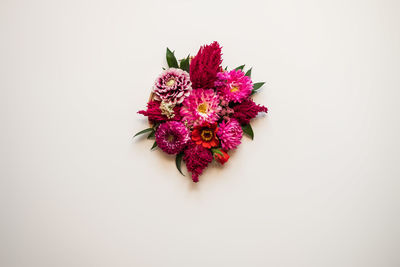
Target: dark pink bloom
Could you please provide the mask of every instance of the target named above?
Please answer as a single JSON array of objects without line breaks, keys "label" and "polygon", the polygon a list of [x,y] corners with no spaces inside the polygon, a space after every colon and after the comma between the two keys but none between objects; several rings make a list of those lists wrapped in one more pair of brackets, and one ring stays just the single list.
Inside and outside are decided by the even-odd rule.
[{"label": "dark pink bloom", "polygon": [[264,106],[260,105],[258,105],[251,100],[252,99],[248,99],[233,107],[234,112],[232,117],[236,119],[242,124],[248,124],[252,118],[256,117],[259,112],[263,112],[267,113],[268,109]]},{"label": "dark pink bloom", "polygon": [[172,118],[168,118],[167,116],[163,115],[161,110],[160,107],[160,102],[158,101],[153,100],[147,103],[147,110],[142,110],[138,112],[138,113],[148,117],[149,121],[153,123],[155,123],[172,120],[175,121],[180,121],[182,118],[180,114],[180,107],[178,106],[173,107],[174,115]]},{"label": "dark pink bloom", "polygon": [[185,161],[187,169],[192,173],[192,178],[193,182],[198,182],[199,180],[199,175],[201,175],[203,171],[208,165],[208,164],[212,162],[213,158],[212,152],[201,145],[198,145],[192,142],[190,142],[186,150],[185,148],[183,160]]},{"label": "dark pink bloom", "polygon": [[156,142],[158,146],[165,152],[169,154],[176,154],[180,152],[186,145],[190,138],[188,129],[186,127],[183,123],[175,121],[170,121],[161,124],[157,129],[155,135]]},{"label": "dark pink bloom", "polygon": [[199,88],[213,88],[217,77],[217,74],[220,70],[220,64],[222,63],[221,52],[221,48],[217,41],[212,43],[213,44],[203,46],[200,48],[196,56],[191,60],[190,67],[190,78],[192,82],[192,86],[194,89]]},{"label": "dark pink bloom", "polygon": [[219,93],[226,101],[230,102],[232,101],[236,103],[240,103],[245,99],[249,97],[253,88],[253,84],[250,78],[241,70],[233,70],[229,71],[221,72],[217,74],[217,79],[215,85]]}]

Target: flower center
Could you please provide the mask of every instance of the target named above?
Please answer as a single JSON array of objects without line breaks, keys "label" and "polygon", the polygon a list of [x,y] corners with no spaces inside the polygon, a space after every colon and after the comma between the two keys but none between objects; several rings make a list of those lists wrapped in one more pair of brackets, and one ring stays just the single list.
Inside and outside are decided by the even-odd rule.
[{"label": "flower center", "polygon": [[205,141],[210,141],[213,137],[213,132],[209,129],[204,129],[206,130],[202,130],[201,134],[201,138]]},{"label": "flower center", "polygon": [[239,87],[236,85],[235,85],[231,87],[230,92],[234,93],[235,92],[239,91]]},{"label": "flower center", "polygon": [[175,83],[175,79],[174,78],[170,78],[166,83],[166,84],[168,87],[172,87]]},{"label": "flower center", "polygon": [[208,105],[207,103],[202,103],[198,106],[197,110],[199,110],[197,111],[203,114],[206,114],[207,113]]},{"label": "flower center", "polygon": [[167,141],[169,142],[173,142],[175,140],[175,136],[170,134],[169,136],[168,134]]}]

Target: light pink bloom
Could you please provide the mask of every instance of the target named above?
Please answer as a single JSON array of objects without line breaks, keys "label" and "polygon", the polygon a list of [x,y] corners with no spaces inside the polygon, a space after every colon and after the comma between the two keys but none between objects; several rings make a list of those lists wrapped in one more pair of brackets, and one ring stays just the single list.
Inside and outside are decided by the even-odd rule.
[{"label": "light pink bloom", "polygon": [[241,140],[243,133],[242,129],[239,123],[236,119],[231,119],[227,122],[223,121],[223,122],[219,124],[219,128],[217,132],[217,135],[220,141],[222,149],[227,150],[235,149],[241,142],[240,140]]},{"label": "light pink bloom", "polygon": [[164,102],[170,105],[180,104],[190,93],[192,89],[189,75],[187,72],[180,69],[173,68],[169,68],[161,73],[158,78],[157,78],[153,87],[153,91],[155,95],[153,99]]},{"label": "light pink bloom", "polygon": [[190,126],[196,126],[201,124],[205,122],[211,124],[215,122],[220,118],[218,114],[221,108],[219,105],[219,98],[213,89],[206,89],[208,90],[200,89],[196,89],[191,92],[190,96],[185,99],[181,108],[180,113],[182,117],[182,121],[186,122]]}]

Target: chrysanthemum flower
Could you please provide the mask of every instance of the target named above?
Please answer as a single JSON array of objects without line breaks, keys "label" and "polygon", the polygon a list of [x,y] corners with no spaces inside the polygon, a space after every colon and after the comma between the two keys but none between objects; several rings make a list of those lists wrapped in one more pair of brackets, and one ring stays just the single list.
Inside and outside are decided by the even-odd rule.
[{"label": "chrysanthemum flower", "polygon": [[218,113],[221,108],[219,105],[219,99],[217,94],[211,89],[203,90],[205,89],[197,89],[193,90],[189,97],[184,100],[183,105],[180,111],[182,118],[188,125],[192,126],[196,126],[201,124],[205,122],[208,123],[213,123],[217,121],[219,117]]},{"label": "chrysanthemum flower", "polygon": [[205,123],[199,126],[198,126],[193,129],[191,137],[192,141],[196,143],[197,145],[201,145],[206,148],[209,149],[218,145],[218,140],[216,134],[217,130],[218,130],[217,126],[217,122],[213,124]]},{"label": "chrysanthemum flower", "polygon": [[217,90],[223,98],[227,101],[232,101],[236,103],[240,103],[245,99],[249,97],[253,88],[253,84],[250,78],[241,70],[233,70],[231,71],[219,72],[217,75],[217,80],[215,83]]},{"label": "chrysanthemum flower", "polygon": [[189,95],[192,89],[189,75],[187,72],[180,69],[173,68],[169,68],[161,73],[158,78],[157,78],[153,87],[153,91],[155,95],[154,99],[157,100],[162,101],[168,104],[173,104],[173,105],[182,103],[185,98]]},{"label": "chrysanthemum flower", "polygon": [[213,160],[213,156],[211,151],[207,149],[200,145],[198,145],[192,142],[189,142],[187,149],[184,150],[184,154],[183,159],[185,161],[188,172],[189,170],[192,174],[192,178],[193,182],[198,182],[199,180],[199,176],[208,165]]},{"label": "chrysanthemum flower", "polygon": [[188,130],[183,123],[175,121],[170,121],[161,124],[157,129],[155,133],[155,137],[157,145],[165,152],[169,154],[175,154],[180,152],[186,145],[190,138]]},{"label": "chrysanthemum flower", "polygon": [[239,123],[236,119],[230,119],[229,123],[224,121],[223,122],[219,124],[219,128],[217,132],[217,135],[220,141],[222,149],[227,150],[235,149],[241,142],[241,140],[243,133],[242,129]]},{"label": "chrysanthemum flower", "polygon": [[250,99],[248,99],[233,107],[234,112],[232,117],[236,119],[242,124],[248,124],[252,118],[256,117],[259,112],[268,112],[268,111],[267,107],[261,105],[257,105],[255,102]]}]

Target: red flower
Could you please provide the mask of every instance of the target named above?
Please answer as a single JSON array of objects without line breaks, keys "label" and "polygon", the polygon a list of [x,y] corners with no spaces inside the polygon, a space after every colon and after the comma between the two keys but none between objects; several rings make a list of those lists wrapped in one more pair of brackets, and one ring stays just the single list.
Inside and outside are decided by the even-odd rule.
[{"label": "red flower", "polygon": [[196,126],[192,132],[192,139],[197,145],[201,145],[205,148],[209,149],[218,145],[218,140],[216,134],[218,130],[217,123],[213,124],[205,123],[197,127]]},{"label": "red flower", "polygon": [[269,110],[264,106],[258,105],[251,100],[252,99],[249,99],[245,100],[241,103],[233,107],[234,112],[232,117],[237,119],[241,124],[248,124],[252,118],[256,117],[259,112],[266,112]]},{"label": "red flower", "polygon": [[223,165],[223,164],[227,162],[230,157],[225,151],[221,150],[218,151],[222,153],[222,156],[221,154],[217,152],[218,153],[214,153],[214,156],[215,160],[219,162],[219,163]]},{"label": "red flower", "polygon": [[193,182],[198,182],[199,180],[199,175],[201,175],[203,171],[208,165],[212,161],[213,157],[211,151],[207,149],[200,145],[198,145],[192,142],[190,142],[187,148],[187,149],[184,150],[184,154],[183,159],[185,161],[188,172],[189,170],[192,174],[192,178]]},{"label": "red flower", "polygon": [[138,111],[138,113],[148,117],[149,121],[153,122],[154,123],[173,120],[171,121],[180,121],[182,117],[180,115],[180,107],[176,106],[173,108],[174,112],[174,117],[170,118],[170,120],[167,116],[163,115],[162,116],[162,111],[160,109],[160,102],[158,101],[153,100],[147,103],[147,110],[144,110]]},{"label": "red flower", "polygon": [[220,71],[220,64],[222,63],[221,52],[221,48],[217,42],[213,42],[212,44],[203,46],[200,48],[196,56],[191,60],[190,67],[190,77],[192,84],[192,89],[201,88],[207,89],[214,87],[214,83],[216,80],[217,73]]}]

